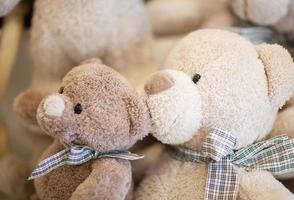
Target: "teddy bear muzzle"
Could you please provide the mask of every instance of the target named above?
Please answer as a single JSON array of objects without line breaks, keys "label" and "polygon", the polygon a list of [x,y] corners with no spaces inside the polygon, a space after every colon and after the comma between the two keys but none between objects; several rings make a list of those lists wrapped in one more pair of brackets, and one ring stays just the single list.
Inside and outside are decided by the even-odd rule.
[{"label": "teddy bear muzzle", "polygon": [[52,94],[44,98],[41,102],[38,108],[37,115],[37,120],[40,127],[43,130],[50,135],[55,136],[57,134],[61,136],[62,135],[67,134],[70,127],[75,127],[75,120],[73,120],[73,116],[74,114],[72,110],[73,105],[72,104],[70,100],[66,96],[59,94],[55,93],[57,94]]},{"label": "teddy bear muzzle", "polygon": [[147,103],[151,117],[152,125],[152,135],[162,142],[168,144],[176,144],[183,143],[191,139],[200,127],[202,118],[201,101],[201,97],[197,86],[193,81],[191,77],[180,71],[176,70],[163,70],[153,74],[147,81],[144,88],[147,95]]},{"label": "teddy bear muzzle", "polygon": [[62,116],[65,109],[65,103],[63,99],[60,96],[56,95],[52,95],[48,97],[47,97],[44,102],[43,107],[45,114],[49,116],[50,117],[60,117]]}]

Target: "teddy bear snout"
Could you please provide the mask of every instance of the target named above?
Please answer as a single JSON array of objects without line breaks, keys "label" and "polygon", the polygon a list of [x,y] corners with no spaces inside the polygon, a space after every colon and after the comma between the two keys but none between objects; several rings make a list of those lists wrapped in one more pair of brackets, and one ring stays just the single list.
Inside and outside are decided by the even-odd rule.
[{"label": "teddy bear snout", "polygon": [[159,72],[152,75],[145,85],[145,92],[149,95],[151,95],[159,93],[164,91],[170,88],[174,85],[175,82],[172,76],[168,73],[164,71],[160,72]]},{"label": "teddy bear snout", "polygon": [[146,83],[145,88],[147,94],[149,94],[146,101],[149,109],[152,123],[152,134],[160,141],[167,144],[180,144],[189,141],[197,131],[201,125],[202,118],[201,99],[200,93],[197,85],[195,84],[190,76],[181,71],[175,70],[163,70],[165,71],[158,72],[150,77]]},{"label": "teddy bear snout", "polygon": [[52,95],[48,97],[47,97],[45,101],[44,102],[43,107],[45,114],[49,116],[50,117],[61,117],[63,114],[65,107],[65,103],[63,99],[60,96],[56,95]]}]

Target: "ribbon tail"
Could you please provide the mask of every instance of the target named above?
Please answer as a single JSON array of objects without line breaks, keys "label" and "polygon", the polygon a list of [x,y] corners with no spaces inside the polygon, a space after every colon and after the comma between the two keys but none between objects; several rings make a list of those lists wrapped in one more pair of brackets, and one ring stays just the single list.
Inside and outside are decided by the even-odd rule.
[{"label": "ribbon tail", "polygon": [[239,178],[233,167],[233,165],[230,161],[226,159],[222,159],[221,161],[215,162],[210,163],[208,167],[208,175],[206,185],[205,195],[205,199],[210,200],[218,200],[220,199],[225,200],[235,200],[237,199],[239,183]]},{"label": "ribbon tail", "polygon": [[136,160],[141,159],[145,156],[141,155],[138,155],[133,153],[127,152],[123,153],[113,154],[109,154],[101,155],[100,158],[105,157],[114,158],[118,158],[126,160]]},{"label": "ribbon tail", "polygon": [[40,177],[49,173],[55,169],[66,164],[67,156],[68,158],[69,149],[66,149],[40,162],[34,171],[33,171],[28,179],[28,180],[32,180],[36,178]]}]

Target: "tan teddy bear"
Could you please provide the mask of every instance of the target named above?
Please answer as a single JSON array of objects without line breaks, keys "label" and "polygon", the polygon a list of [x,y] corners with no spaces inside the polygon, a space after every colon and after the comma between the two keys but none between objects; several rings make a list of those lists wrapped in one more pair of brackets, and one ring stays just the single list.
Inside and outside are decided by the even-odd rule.
[{"label": "tan teddy bear", "polygon": [[[172,145],[171,150],[163,157],[155,170],[141,184],[135,193],[135,199],[188,199],[273,199],[294,199],[293,194],[274,178],[272,174],[279,174],[291,169],[282,165],[284,171],[271,162],[282,160],[291,166],[294,151],[293,141],[284,136],[270,141],[259,142],[270,131],[279,108],[290,96],[294,89],[294,64],[288,52],[279,45],[260,44],[256,46],[235,33],[219,30],[208,29],[194,32],[183,39],[171,52],[165,62],[165,67],[172,69],[155,73],[146,84],[147,102],[152,118],[152,134],[164,143]],[[275,154],[276,147],[283,156],[281,149],[288,150],[289,159]],[[289,143],[290,149],[286,147]]]},{"label": "tan teddy bear", "polygon": [[60,82],[62,77],[74,66],[86,59],[94,57],[98,57],[109,66],[114,68],[130,78],[134,82],[142,78],[137,76],[144,68],[153,64],[152,34],[145,6],[142,0],[129,0],[125,1],[117,0],[69,0],[65,1],[51,0],[36,0],[34,6],[33,20],[31,30],[30,50],[33,63],[33,79],[30,88],[19,95],[16,99],[14,106],[15,110],[25,122],[28,125],[33,128],[37,126],[35,118],[37,107],[43,97],[54,90]]},{"label": "tan teddy bear", "polygon": [[283,33],[288,35],[290,38],[294,39],[294,0],[237,0],[231,0],[232,7],[235,13],[241,18],[249,21],[259,25],[271,26]]},{"label": "tan teddy bear", "polygon": [[[131,166],[128,159],[136,159],[137,157],[125,151],[138,140],[148,134],[150,124],[149,115],[146,104],[143,98],[138,95],[125,78],[112,69],[102,64],[97,60],[91,60],[73,69],[64,77],[60,88],[59,93],[52,94],[43,99],[38,108],[37,117],[39,124],[43,130],[56,139],[52,145],[48,147],[40,159],[49,158],[41,162],[32,174],[31,179],[36,178],[34,183],[37,191],[37,196],[42,199],[130,199],[132,195],[132,181]],[[61,159],[61,163],[56,163],[57,159]]]}]

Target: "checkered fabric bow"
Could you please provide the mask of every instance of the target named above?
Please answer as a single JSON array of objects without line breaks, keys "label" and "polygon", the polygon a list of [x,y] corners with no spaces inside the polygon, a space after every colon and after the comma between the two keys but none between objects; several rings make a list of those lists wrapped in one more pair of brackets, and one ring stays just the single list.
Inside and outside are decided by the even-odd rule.
[{"label": "checkered fabric bow", "polygon": [[145,156],[141,156],[128,152],[130,151],[114,151],[106,153],[102,153],[91,148],[87,146],[70,146],[72,147],[67,147],[63,150],[55,154],[40,162],[36,168],[28,179],[31,180],[37,178],[46,174],[57,168],[66,164],[69,165],[80,165],[92,159],[106,158],[118,158],[128,160],[135,160],[143,158]]},{"label": "checkered fabric bow", "polygon": [[234,165],[245,168],[247,171],[254,169],[265,170],[270,172],[275,175],[286,173],[294,171],[294,140],[289,138],[285,135],[278,136],[271,139],[255,143],[234,152],[233,148],[236,142],[236,137],[218,129],[216,129],[208,135],[203,144],[201,153],[196,151],[181,147],[177,147],[173,148],[173,155],[178,159],[187,162],[204,162],[208,163],[208,176],[205,191],[205,199],[210,200],[236,200],[238,192],[239,180],[238,175],[234,169]]}]

